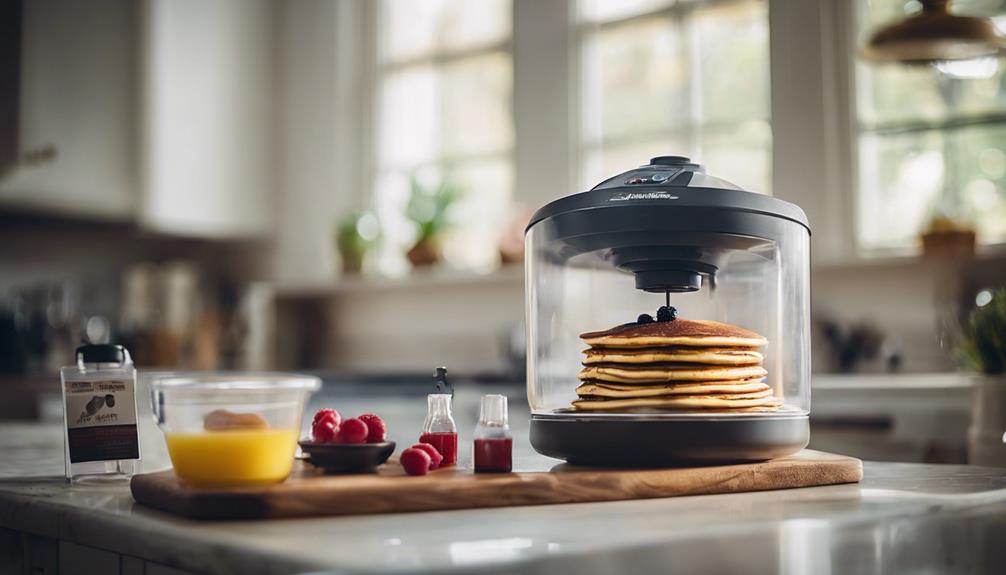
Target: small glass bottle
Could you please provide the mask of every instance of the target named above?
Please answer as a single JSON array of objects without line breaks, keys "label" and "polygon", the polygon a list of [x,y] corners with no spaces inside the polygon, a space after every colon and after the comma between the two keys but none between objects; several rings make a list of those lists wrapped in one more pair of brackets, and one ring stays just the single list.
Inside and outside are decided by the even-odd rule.
[{"label": "small glass bottle", "polygon": [[432,444],[444,458],[440,466],[456,465],[458,446],[456,425],[452,416],[452,394],[428,394],[428,412],[423,425],[423,430],[418,442]]},{"label": "small glass bottle", "polygon": [[63,367],[61,371],[61,384],[64,413],[64,433],[65,475],[68,480],[75,481],[90,479],[128,479],[133,475],[140,459],[136,402],[136,372],[128,352],[122,345],[82,345],[75,351],[76,365]]},{"label": "small glass bottle", "polygon": [[512,438],[508,422],[508,414],[507,397],[503,395],[483,395],[481,399],[479,421],[475,429],[473,451],[474,467],[475,473],[490,472],[510,472],[512,468]]}]

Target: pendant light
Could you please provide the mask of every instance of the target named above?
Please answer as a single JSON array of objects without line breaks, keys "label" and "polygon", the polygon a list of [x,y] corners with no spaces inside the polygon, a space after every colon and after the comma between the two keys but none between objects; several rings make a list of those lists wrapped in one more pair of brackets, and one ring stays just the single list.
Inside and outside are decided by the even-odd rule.
[{"label": "pendant light", "polygon": [[882,27],[874,32],[859,54],[864,58],[876,62],[898,62],[906,64],[931,64],[938,68],[988,70],[988,64],[964,64],[963,67],[955,62],[988,62],[991,58],[994,73],[995,59],[1006,54],[1006,37],[999,31],[991,18],[957,15],[949,12],[949,0],[921,0],[922,10],[899,21]]}]

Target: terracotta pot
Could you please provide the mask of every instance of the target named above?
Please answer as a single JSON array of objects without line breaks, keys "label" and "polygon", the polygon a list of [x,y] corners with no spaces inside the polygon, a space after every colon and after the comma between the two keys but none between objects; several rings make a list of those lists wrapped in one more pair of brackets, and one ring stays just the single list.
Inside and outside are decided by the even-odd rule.
[{"label": "terracotta pot", "polygon": [[1006,393],[1006,374],[976,376],[972,393],[971,423],[968,433],[968,464],[1006,467]]},{"label": "terracotta pot", "polygon": [[435,238],[426,238],[418,242],[408,251],[406,255],[413,267],[426,267],[431,266],[440,261],[441,249],[439,241]]},{"label": "terracotta pot", "polygon": [[966,257],[973,256],[975,252],[976,236],[975,231],[965,230],[953,230],[940,232],[927,232],[921,236],[923,254],[927,257],[947,258]]},{"label": "terracotta pot", "polygon": [[362,256],[354,252],[340,250],[342,272],[346,274],[357,274],[361,272],[363,259]]}]

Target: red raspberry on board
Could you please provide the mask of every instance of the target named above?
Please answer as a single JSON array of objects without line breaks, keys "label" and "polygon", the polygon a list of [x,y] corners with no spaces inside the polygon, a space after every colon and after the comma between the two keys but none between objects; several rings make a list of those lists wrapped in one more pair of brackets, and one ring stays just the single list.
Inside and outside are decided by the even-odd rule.
[{"label": "red raspberry on board", "polygon": [[386,441],[386,426],[382,419],[377,415],[370,413],[359,415],[357,418],[365,423],[369,431],[365,441],[368,443],[380,443]]},{"label": "red raspberry on board", "polygon": [[413,447],[403,451],[400,457],[400,462],[407,474],[412,476],[425,475],[430,471],[431,461],[430,455],[425,450]]},{"label": "red raspberry on board", "polygon": [[331,418],[324,418],[312,424],[312,438],[315,443],[331,443],[335,441],[339,428]]},{"label": "red raspberry on board", "polygon": [[420,449],[426,452],[431,457],[431,464],[430,469],[437,469],[440,465],[443,459],[442,456],[433,444],[425,443],[418,443],[411,446],[413,448]]},{"label": "red raspberry on board", "polygon": [[369,431],[366,423],[356,418],[351,418],[343,421],[335,438],[335,443],[352,444],[363,443],[366,441]]},{"label": "red raspberry on board", "polygon": [[316,424],[323,419],[331,419],[334,423],[335,428],[339,427],[341,423],[341,415],[334,409],[320,409],[315,413],[312,424]]}]

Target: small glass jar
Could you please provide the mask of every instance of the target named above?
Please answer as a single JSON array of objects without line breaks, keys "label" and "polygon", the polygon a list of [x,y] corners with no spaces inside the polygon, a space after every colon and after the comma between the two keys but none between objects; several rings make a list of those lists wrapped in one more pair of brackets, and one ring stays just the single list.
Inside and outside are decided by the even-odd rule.
[{"label": "small glass jar", "polygon": [[136,371],[128,351],[122,345],[81,345],[75,352],[76,364],[61,368],[61,388],[64,411],[64,432],[65,476],[69,481],[96,480],[128,480],[136,471],[140,457],[135,396],[136,384]]},{"label": "small glass jar", "polygon": [[452,394],[428,394],[428,412],[424,421],[422,433],[418,442],[432,444],[444,458],[440,466],[456,465],[458,448],[456,425],[452,415]]},{"label": "small glass jar", "polygon": [[510,472],[512,468],[512,437],[508,423],[508,412],[507,397],[503,395],[483,395],[481,399],[479,421],[475,429],[473,447],[474,469],[476,473],[491,472]]}]

